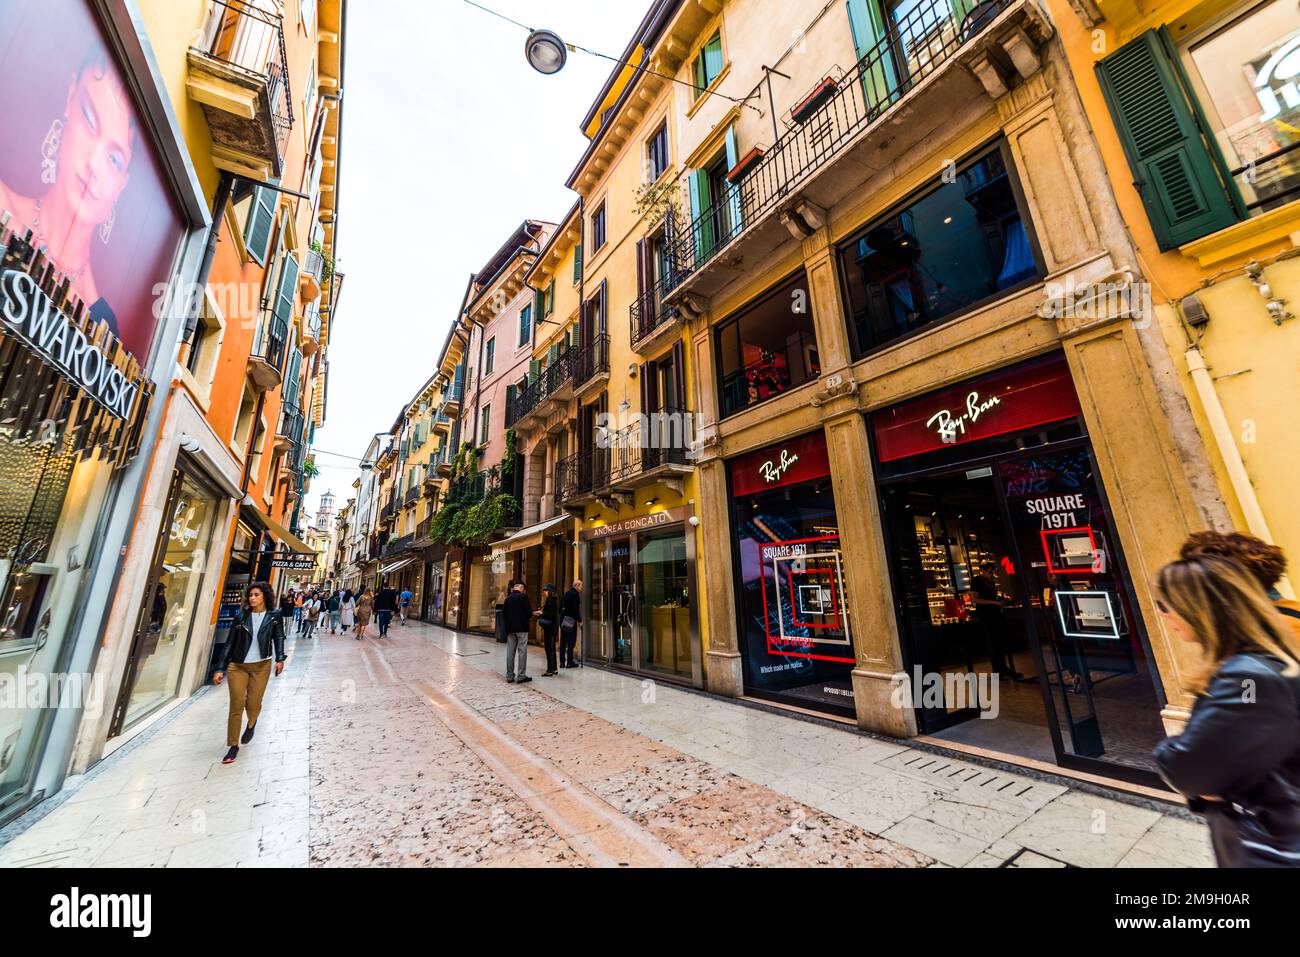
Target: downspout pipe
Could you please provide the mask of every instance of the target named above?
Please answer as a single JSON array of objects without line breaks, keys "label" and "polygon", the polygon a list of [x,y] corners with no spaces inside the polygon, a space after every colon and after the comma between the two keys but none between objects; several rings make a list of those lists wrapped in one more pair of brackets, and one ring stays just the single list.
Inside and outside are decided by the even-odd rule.
[{"label": "downspout pipe", "polygon": [[[1218,451],[1225,465],[1232,488],[1242,510],[1248,532],[1266,542],[1273,543],[1270,530],[1245,466],[1203,355],[1198,346],[1192,345],[1185,351],[1185,360],[1212,433]],[[1276,589],[1287,599],[1295,599],[1295,592],[1288,579],[1284,575]]]}]

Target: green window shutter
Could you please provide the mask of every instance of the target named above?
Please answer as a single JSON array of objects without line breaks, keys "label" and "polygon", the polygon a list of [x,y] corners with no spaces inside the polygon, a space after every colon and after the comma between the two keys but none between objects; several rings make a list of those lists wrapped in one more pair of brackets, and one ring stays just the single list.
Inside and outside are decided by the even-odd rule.
[{"label": "green window shutter", "polygon": [[282,391],[283,401],[286,408],[295,414],[300,410],[299,383],[303,355],[299,350],[295,350],[290,356],[285,375]]},{"label": "green window shutter", "polygon": [[[506,395],[507,410],[512,410],[514,409],[518,389],[514,384],[507,384]],[[508,411],[508,417],[513,413]]]},{"label": "green window shutter", "polygon": [[531,325],[532,305],[525,305],[521,311],[519,318],[519,339],[517,345],[522,346],[531,340]]},{"label": "green window shutter", "polygon": [[1160,249],[1173,248],[1235,223],[1240,218],[1233,193],[1225,183],[1179,80],[1172,45],[1163,31],[1149,30],[1096,64],[1097,73]]},{"label": "green window shutter", "polygon": [[549,367],[555,364],[557,360],[559,352],[559,343],[553,343],[548,347],[547,358],[547,366]]},{"label": "green window shutter", "polygon": [[573,281],[576,285],[581,281],[583,272],[583,244],[579,243],[575,248],[574,267]]},{"label": "green window shutter", "polygon": [[292,322],[294,301],[296,295],[299,272],[298,263],[292,254],[287,254],[283,260],[276,297],[275,314],[277,321],[286,327]]},{"label": "green window shutter", "polygon": [[694,170],[688,178],[689,195],[691,207],[692,223],[695,257],[697,264],[702,262],[713,252],[714,242],[712,217],[707,215],[711,205],[709,177],[706,170]]},{"label": "green window shutter", "polygon": [[555,282],[553,278],[546,288],[544,296],[544,302],[545,310],[544,315],[549,316],[553,313],[554,307],[554,300]]},{"label": "green window shutter", "polygon": [[533,359],[529,361],[528,376],[528,381],[530,385],[536,381],[540,374],[541,370],[541,365],[539,360]]},{"label": "green window shutter", "polygon": [[543,290],[538,289],[534,291],[534,305],[533,309],[534,315],[540,319],[545,316],[545,294]]},{"label": "green window shutter", "polygon": [[706,86],[714,81],[721,72],[723,65],[723,54],[721,37],[719,33],[706,43],[703,49],[701,57],[704,67]]},{"label": "green window shutter", "polygon": [[254,190],[250,211],[244,232],[245,246],[251,258],[260,266],[266,266],[275,215],[276,191],[258,185]]}]

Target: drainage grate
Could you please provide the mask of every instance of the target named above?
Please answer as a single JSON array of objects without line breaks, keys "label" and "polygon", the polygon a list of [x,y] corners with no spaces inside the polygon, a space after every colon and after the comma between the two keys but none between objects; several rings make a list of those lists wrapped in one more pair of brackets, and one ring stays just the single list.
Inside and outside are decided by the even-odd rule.
[{"label": "drainage grate", "polygon": [[880,763],[887,766],[891,765],[900,770],[905,769],[914,773],[918,772],[948,786],[963,785],[975,787],[1002,798],[1031,801],[1035,799],[1036,782],[990,770],[982,767],[955,761],[924,752],[912,752],[899,755]]}]

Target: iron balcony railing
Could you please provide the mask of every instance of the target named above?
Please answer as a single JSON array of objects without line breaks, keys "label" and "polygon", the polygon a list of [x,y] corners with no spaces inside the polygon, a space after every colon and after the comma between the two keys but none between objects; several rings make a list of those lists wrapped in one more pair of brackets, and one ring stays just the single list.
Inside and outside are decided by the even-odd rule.
[{"label": "iron balcony railing", "polygon": [[396,508],[396,503],[392,498],[388,498],[384,503],[380,511],[380,520],[387,520],[393,518]]},{"label": "iron balcony railing", "polygon": [[575,350],[573,362],[573,383],[575,387],[580,387],[598,375],[609,373],[609,335],[601,334],[596,336],[588,343]]},{"label": "iron balcony railing", "polygon": [[671,270],[665,278],[664,295],[672,292],[748,227],[770,212],[812,174],[819,170],[922,80],[931,75],[1016,0],[984,0],[962,17],[955,16],[948,0],[922,0],[901,17],[888,23],[885,35],[835,84],[835,92],[766,150],[734,183],[728,181],[717,198],[691,221],[676,223],[670,250]]},{"label": "iron balcony railing", "polygon": [[263,301],[263,319],[258,329],[252,352],[250,357],[260,359],[279,371],[283,371],[286,345],[289,331],[288,326],[271,308],[269,301]]},{"label": "iron balcony railing", "polygon": [[557,356],[556,360],[540,372],[537,378],[524,389],[516,393],[507,407],[506,423],[509,427],[536,409],[543,401],[557,392],[566,384],[573,380],[579,350],[567,349]]},{"label": "iron balcony railing", "polygon": [[691,438],[690,423],[692,414],[686,409],[663,409],[647,415],[644,419],[609,435],[609,484],[623,482],[665,465],[688,466]]},{"label": "iron balcony railing", "polygon": [[390,540],[384,547],[382,551],[382,557],[387,558],[395,556],[405,551],[412,545],[415,540],[415,534],[408,534]]},{"label": "iron balcony railing", "polygon": [[318,300],[312,300],[306,307],[304,311],[304,324],[307,337],[318,342],[321,338],[322,320]]},{"label": "iron balcony railing", "polygon": [[418,501],[422,494],[422,485],[412,485],[405,493],[403,501],[406,506]]},{"label": "iron balcony railing", "polygon": [[634,348],[642,341],[675,318],[675,310],[663,302],[663,294],[667,279],[666,275],[635,298],[629,308],[630,332],[630,344]]},{"label": "iron balcony railing", "polygon": [[562,503],[570,501],[582,495],[590,494],[605,488],[610,484],[610,449],[595,447],[578,452],[559,461],[556,467],[556,493],[558,501]]},{"label": "iron balcony railing", "polygon": [[322,285],[325,268],[325,262],[323,254],[320,250],[309,248],[304,258],[302,273],[313,276],[318,286]]},{"label": "iron balcony railing", "polygon": [[430,538],[431,526],[433,518],[432,515],[418,523],[415,534],[415,539],[418,541]]},{"label": "iron balcony railing", "polygon": [[294,122],[285,42],[281,15],[264,9],[267,4],[258,0],[210,0],[208,16],[196,45],[207,56],[265,79],[278,156],[283,160],[288,135]]}]

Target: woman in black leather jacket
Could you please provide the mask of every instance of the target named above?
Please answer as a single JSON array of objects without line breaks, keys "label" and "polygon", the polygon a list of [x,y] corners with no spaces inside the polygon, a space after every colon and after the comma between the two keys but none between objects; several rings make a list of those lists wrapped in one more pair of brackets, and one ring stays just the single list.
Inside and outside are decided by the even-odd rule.
[{"label": "woman in black leather jacket", "polygon": [[[214,676],[214,683],[219,685],[225,680],[228,686],[230,699],[227,730],[228,750],[222,764],[231,764],[236,760],[241,744],[249,744],[253,739],[265,692],[272,670],[277,677],[283,672],[286,656],[284,648],[285,632],[282,613],[277,610],[273,592],[269,584],[257,582],[248,585],[241,614],[230,630],[219,669]],[[241,737],[240,730],[246,712],[247,726]]]},{"label": "woman in black leather jacket", "polygon": [[1185,731],[1158,744],[1154,756],[1166,781],[1188,798],[1190,809],[1205,814],[1219,867],[1300,867],[1300,656],[1293,635],[1256,580],[1242,565],[1221,557],[1203,556],[1176,562],[1160,570],[1157,582],[1157,607],[1175,637],[1199,644],[1210,665]]}]

